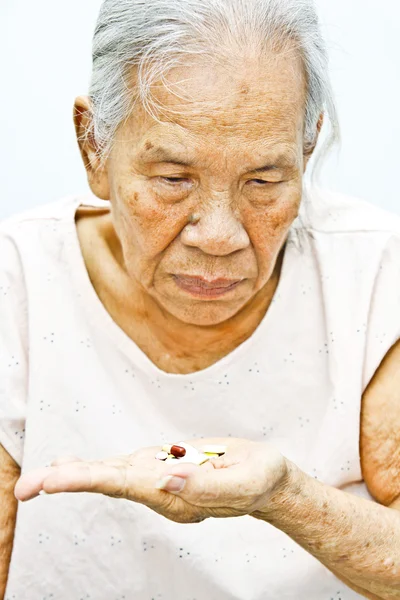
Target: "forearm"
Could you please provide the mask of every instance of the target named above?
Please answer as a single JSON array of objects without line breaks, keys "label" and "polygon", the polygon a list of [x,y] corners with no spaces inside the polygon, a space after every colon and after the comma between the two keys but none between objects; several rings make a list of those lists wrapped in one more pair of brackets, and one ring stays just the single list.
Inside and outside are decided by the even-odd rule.
[{"label": "forearm", "polygon": [[376,597],[385,600],[400,600],[400,512],[320,483],[289,462],[289,475],[286,483],[262,511],[254,512],[254,517],[267,521],[287,534],[351,587],[370,598]]},{"label": "forearm", "polygon": [[[16,506],[11,509],[8,505],[6,514],[2,513],[0,520],[1,527],[0,530],[0,600],[4,598],[6,589],[13,545],[14,532],[15,526],[15,520]],[[15,500],[15,505],[17,504]]]},{"label": "forearm", "polygon": [[377,595],[367,591],[368,590],[363,589],[347,579],[335,570],[331,569],[331,570],[337,577],[340,580],[344,583],[350,588],[356,592],[369,600],[386,600],[381,596],[377,596]]},{"label": "forearm", "polygon": [[0,600],[3,600],[5,594],[11,557],[13,546],[13,542],[17,511],[17,501],[14,495],[14,488],[17,480],[20,474],[20,470],[18,466],[0,444]]}]

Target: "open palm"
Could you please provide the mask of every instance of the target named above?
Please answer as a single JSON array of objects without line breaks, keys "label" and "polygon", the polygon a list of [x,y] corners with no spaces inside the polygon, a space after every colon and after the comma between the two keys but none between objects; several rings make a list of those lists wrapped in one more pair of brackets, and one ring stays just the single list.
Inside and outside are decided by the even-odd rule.
[{"label": "open palm", "polygon": [[[144,448],[126,456],[120,456],[100,461],[84,461],[72,456],[54,461],[50,467],[40,469],[24,474],[16,484],[15,496],[22,501],[30,500],[43,492],[50,494],[65,492],[85,492],[100,493],[116,498],[122,498],[143,504],[172,521],[183,523],[199,522],[209,517],[218,518],[240,516],[259,510],[268,503],[268,499],[283,483],[287,474],[287,461],[272,445],[239,439],[221,439],[197,440],[190,443],[198,448],[206,444],[222,444],[228,447],[225,455],[198,466],[188,463],[167,464],[154,458],[160,448]],[[176,490],[183,479],[185,484],[181,492]],[[160,481],[167,489],[158,489]]]}]

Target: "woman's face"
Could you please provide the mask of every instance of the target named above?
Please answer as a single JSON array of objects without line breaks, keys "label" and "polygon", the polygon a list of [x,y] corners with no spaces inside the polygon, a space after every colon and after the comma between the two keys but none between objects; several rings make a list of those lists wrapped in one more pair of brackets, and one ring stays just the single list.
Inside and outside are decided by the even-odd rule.
[{"label": "woman's face", "polygon": [[216,325],[234,316],[260,292],[270,278],[292,222],[297,215],[302,193],[302,176],[304,171],[303,134],[305,87],[300,59],[287,55],[261,65],[259,60],[249,60],[237,71],[203,64],[173,71],[168,78],[169,87],[180,93],[178,97],[161,84],[154,91],[155,97],[167,110],[155,120],[139,107],[118,132],[116,142],[104,173],[113,210],[114,226],[122,247],[125,269],[133,282],[152,297],[165,310],[184,322],[206,326]]}]

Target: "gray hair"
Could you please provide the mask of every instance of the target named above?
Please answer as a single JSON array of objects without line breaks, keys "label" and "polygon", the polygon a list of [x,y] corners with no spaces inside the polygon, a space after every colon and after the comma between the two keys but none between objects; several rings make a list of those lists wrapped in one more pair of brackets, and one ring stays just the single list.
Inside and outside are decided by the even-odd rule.
[{"label": "gray hair", "polygon": [[[163,80],[170,69],[193,56],[206,54],[212,58],[232,48],[232,44],[242,49],[250,46],[261,52],[268,46],[283,48],[294,42],[302,57],[307,84],[304,143],[306,149],[315,146],[318,119],[322,112],[329,117],[331,131],[325,149],[339,139],[339,128],[336,109],[328,73],[328,57],[326,47],[320,31],[319,22],[313,0],[103,0],[93,40],[93,68],[90,92],[93,114],[91,132],[102,155],[106,155],[111,148],[118,126],[130,116],[134,101],[140,100],[151,113],[153,107],[150,90],[154,81]],[[128,81],[134,65],[138,69],[134,90],[129,88]]]}]

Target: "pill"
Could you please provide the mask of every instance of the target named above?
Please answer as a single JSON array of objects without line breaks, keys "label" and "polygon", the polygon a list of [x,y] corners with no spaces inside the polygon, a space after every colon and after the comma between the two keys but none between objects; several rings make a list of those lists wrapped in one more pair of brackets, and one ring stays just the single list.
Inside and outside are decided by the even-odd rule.
[{"label": "pill", "polygon": [[199,450],[193,446],[184,442],[178,442],[177,445],[182,447],[186,450],[187,454],[191,453],[195,454],[199,452]]},{"label": "pill", "polygon": [[210,460],[210,457],[202,453],[198,452],[196,454],[192,454],[192,453],[186,455],[185,457],[178,459],[180,463],[189,463],[197,465],[201,465]]},{"label": "pill", "polygon": [[207,452],[203,453],[211,459],[212,458],[219,458],[220,456],[219,454],[211,453]]},{"label": "pill", "polygon": [[227,450],[227,446],[210,444],[205,446],[201,449],[203,453],[212,454],[216,454],[221,455],[225,454]]},{"label": "pill", "polygon": [[163,461],[167,459],[168,457],[168,453],[164,451],[162,451],[157,453],[155,458]]},{"label": "pill", "polygon": [[180,458],[184,457],[186,454],[186,450],[184,447],[176,445],[173,445],[171,448],[170,453],[175,456],[175,457]]},{"label": "pill", "polygon": [[173,445],[164,445],[161,450],[178,458],[184,457],[186,453],[186,449],[183,446],[175,444],[171,444]]},{"label": "pill", "polygon": [[199,455],[197,464],[200,465],[201,465],[210,460],[210,457],[205,454],[201,453]]},{"label": "pill", "polygon": [[171,456],[172,457],[168,457],[164,462],[167,464],[171,463],[180,462],[181,459],[179,459],[175,457]]}]

